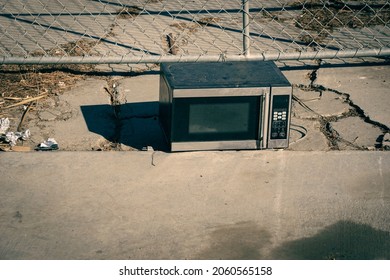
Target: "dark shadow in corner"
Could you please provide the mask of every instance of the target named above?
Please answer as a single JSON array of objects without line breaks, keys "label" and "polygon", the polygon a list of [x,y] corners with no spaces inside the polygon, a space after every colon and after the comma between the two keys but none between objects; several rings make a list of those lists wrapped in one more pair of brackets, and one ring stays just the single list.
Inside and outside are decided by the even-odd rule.
[{"label": "dark shadow in corner", "polygon": [[340,221],[325,228],[314,236],[284,243],[273,251],[271,258],[276,259],[311,260],[329,260],[333,259],[342,260],[363,260],[390,259],[390,232],[375,229],[368,225],[360,224],[350,221]]},{"label": "dark shadow in corner", "polygon": [[102,136],[109,141],[113,141],[115,137],[115,117],[113,107],[109,105],[86,105],[80,107],[87,126],[89,131],[97,134]]},{"label": "dark shadow in corner", "polygon": [[214,229],[210,234],[210,246],[206,248],[195,257],[195,259],[210,259],[233,260],[246,260],[263,259],[262,250],[270,244],[271,237],[270,233],[253,222],[249,221],[242,222],[239,222],[233,225],[220,226]]},{"label": "dark shadow in corner", "polygon": [[159,102],[140,102],[138,103],[128,103],[116,106],[106,105],[85,105],[80,107],[89,131],[100,135],[109,141],[127,146],[137,150],[141,150],[150,145],[155,150],[164,151],[168,151],[168,146],[165,140],[164,135],[159,123],[158,113],[159,111]]}]

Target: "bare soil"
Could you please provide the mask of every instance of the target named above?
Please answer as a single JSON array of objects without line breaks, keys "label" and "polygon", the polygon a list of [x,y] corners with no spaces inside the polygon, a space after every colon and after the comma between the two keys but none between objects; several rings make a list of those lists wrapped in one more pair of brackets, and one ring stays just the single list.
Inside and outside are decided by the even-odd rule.
[{"label": "bare soil", "polygon": [[381,1],[367,1],[360,3],[344,1],[330,1],[324,4],[323,1],[306,1],[303,6],[300,1],[294,5],[302,5],[303,13],[296,20],[296,26],[306,30],[321,32],[325,29],[331,31],[337,28],[343,27],[356,28],[362,28],[377,25],[382,25],[390,20],[390,5],[388,2],[380,4]]}]

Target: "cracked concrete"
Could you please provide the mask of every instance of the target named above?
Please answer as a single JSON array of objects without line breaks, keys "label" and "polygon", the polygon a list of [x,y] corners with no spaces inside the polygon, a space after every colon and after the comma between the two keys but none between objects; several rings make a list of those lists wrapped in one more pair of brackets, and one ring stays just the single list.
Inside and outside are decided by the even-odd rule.
[{"label": "cracked concrete", "polygon": [[[80,82],[72,89],[61,95],[53,95],[38,104],[35,114],[31,113],[28,127],[33,134],[29,145],[34,146],[48,138],[56,138],[61,150],[120,150],[127,151],[151,149],[158,150],[168,150],[159,124],[158,111],[159,75],[152,72],[133,76],[90,77]],[[293,93],[291,137],[289,150],[315,151],[359,149],[364,150],[388,150],[385,134],[389,132],[389,99],[387,85],[390,74],[390,66],[350,67],[330,68],[322,65],[318,59],[310,70],[287,70],[283,72],[294,86]]]},{"label": "cracked concrete", "polygon": [[352,102],[364,110],[364,114],[373,121],[383,124],[388,128],[390,127],[390,100],[389,96],[390,78],[390,66],[371,66],[369,67],[353,67],[331,68],[320,68],[318,71],[318,75],[316,83],[321,85],[327,88],[331,88],[340,92],[348,93]]},{"label": "cracked concrete", "polygon": [[[118,113],[116,122],[118,130],[117,139],[121,150],[127,151],[136,150],[141,150],[148,147],[152,147],[157,150],[166,150],[166,147],[162,132],[159,125],[158,112],[159,76],[157,75],[148,75],[144,76],[138,76],[130,78],[123,78],[116,81],[117,86],[118,100],[117,104]],[[131,99],[131,103],[126,101]]]},{"label": "cracked concrete", "polygon": [[90,78],[79,83],[71,90],[60,96],[52,96],[39,105],[35,115],[30,122],[30,129],[33,135],[32,145],[36,145],[49,137],[56,139],[62,150],[80,151],[85,150],[141,150],[145,147],[151,146],[157,149],[164,149],[164,140],[158,122],[158,79],[158,75],[147,75],[130,78],[120,77],[104,79]]},{"label": "cracked concrete", "polygon": [[[109,135],[114,133],[113,114],[109,107],[109,99],[104,91],[105,81],[93,78],[89,78],[78,83],[74,88],[59,96],[53,96],[43,102],[39,107],[35,117],[30,121],[29,126],[32,136],[32,144],[36,145],[48,138],[55,138],[62,150],[81,151],[86,150],[97,149],[101,146],[106,144],[107,140],[111,138]],[[100,133],[95,133],[90,129],[96,124],[98,124]],[[88,110],[91,104],[95,106],[96,110]]]},{"label": "cracked concrete", "polygon": [[316,119],[320,116],[325,117],[339,117],[349,112],[351,108],[347,102],[345,97],[336,95],[331,91],[326,90],[316,91],[315,89],[308,87],[298,87],[300,86],[294,88],[294,95],[298,100],[308,106],[311,110],[304,107],[297,102],[293,102],[293,116],[297,118],[308,119]]},{"label": "cracked concrete", "polygon": [[[370,82],[365,82],[365,84],[348,84],[348,87],[342,84],[343,76],[340,72],[335,87],[334,74],[328,75],[335,69],[321,68],[321,61],[318,61],[318,65],[304,75],[300,72],[298,77],[290,76],[290,80],[294,85],[294,99],[292,111],[292,116],[297,119],[312,120],[317,120],[320,124],[320,130],[328,140],[328,149],[357,149],[364,150],[385,149],[383,142],[384,135],[389,132],[389,126],[382,120],[388,120],[388,112],[389,98],[387,95],[388,90],[384,85],[386,82],[386,77],[390,77],[390,68],[385,66],[379,67],[367,67],[347,68],[350,73],[348,82],[352,82],[354,76],[357,76],[359,80],[365,80],[368,69],[371,69],[370,78]],[[375,113],[370,115],[372,99],[367,96],[367,92],[372,92],[376,98],[374,103],[381,103],[381,106],[377,107]],[[302,149],[302,145],[294,147],[294,134],[292,134],[292,145],[291,149]],[[370,103],[368,111],[365,106]],[[373,89],[369,86],[375,85]],[[351,69],[355,69],[354,73]]]},{"label": "cracked concrete", "polygon": [[[356,149],[360,147],[364,149],[369,149],[373,150],[377,147],[381,147],[381,142],[380,138],[383,133],[381,129],[375,126],[363,121],[360,117],[349,117],[331,123],[333,129],[338,132],[340,138],[347,141],[340,141],[339,149]],[[364,133],[361,132],[364,131]]]},{"label": "cracked concrete", "polygon": [[329,147],[327,139],[321,131],[321,125],[319,121],[310,119],[304,119],[292,117],[291,121],[290,136],[290,145],[289,150],[310,151],[325,151],[329,150]]}]

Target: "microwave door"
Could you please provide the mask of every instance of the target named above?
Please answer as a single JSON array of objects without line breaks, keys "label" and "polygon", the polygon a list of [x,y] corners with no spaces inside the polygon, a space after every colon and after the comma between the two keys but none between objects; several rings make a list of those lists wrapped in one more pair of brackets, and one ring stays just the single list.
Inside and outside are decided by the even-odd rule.
[{"label": "microwave door", "polygon": [[246,149],[254,149],[258,148],[259,121],[261,116],[259,110],[261,102],[261,96],[241,96],[237,97],[212,97],[190,98],[178,98],[174,100],[174,117],[172,141],[176,146],[184,147],[187,145],[195,147],[197,142],[205,150],[205,146],[209,145],[210,149],[236,149],[235,147]]}]

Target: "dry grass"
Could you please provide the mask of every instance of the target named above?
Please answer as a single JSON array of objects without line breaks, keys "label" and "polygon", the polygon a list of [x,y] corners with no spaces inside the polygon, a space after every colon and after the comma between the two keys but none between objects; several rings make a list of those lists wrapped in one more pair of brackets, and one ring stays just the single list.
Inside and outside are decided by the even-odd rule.
[{"label": "dry grass", "polygon": [[320,32],[324,30],[327,30],[331,32],[336,28],[344,27],[355,28],[360,28],[378,25],[382,25],[386,23],[390,20],[390,5],[388,4],[379,5],[373,1],[371,4],[377,4],[374,6],[370,7],[363,5],[349,5],[339,1],[326,5],[322,4],[317,1],[312,1],[305,4],[302,15],[299,16],[296,21],[296,26],[303,29]]},{"label": "dry grass", "polygon": [[[29,66],[19,66],[13,65],[3,66],[0,66],[0,118],[9,118],[11,121],[11,130],[16,131],[22,131],[26,119],[30,119],[28,115],[37,110],[44,100],[54,95],[58,95],[70,88],[78,81],[84,79],[84,75],[68,73],[60,70]],[[28,123],[25,127],[28,128]]]},{"label": "dry grass", "polygon": [[[14,106],[26,104],[38,100],[37,97],[49,96],[53,94],[56,95],[61,93],[71,87],[78,81],[84,78],[84,75],[79,74],[94,71],[94,65],[84,65],[80,64],[74,65],[60,65],[0,65],[0,114],[4,115],[5,110]],[[31,53],[32,56],[77,56],[96,55],[93,49],[98,43],[96,40],[82,39],[77,41],[63,44],[49,50],[38,50]]]}]

